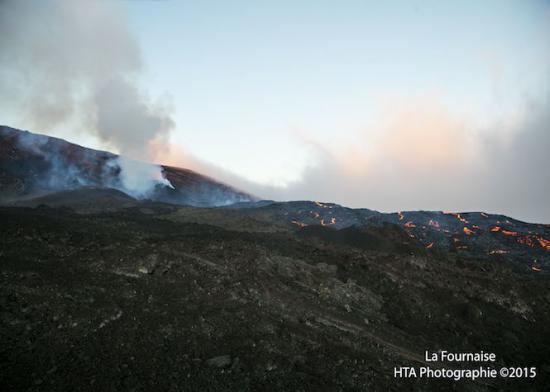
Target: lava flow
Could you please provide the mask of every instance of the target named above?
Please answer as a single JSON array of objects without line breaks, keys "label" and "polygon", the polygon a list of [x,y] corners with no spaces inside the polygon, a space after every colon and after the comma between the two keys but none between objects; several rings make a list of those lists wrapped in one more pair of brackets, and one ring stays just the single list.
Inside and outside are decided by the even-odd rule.
[{"label": "lava flow", "polygon": [[545,239],[541,237],[536,237],[541,247],[543,247],[545,249],[550,251],[550,241]]},{"label": "lava flow", "polygon": [[467,235],[475,234],[474,233],[474,231],[473,231],[467,227],[466,226],[463,228],[463,232]]},{"label": "lava flow", "polygon": [[296,225],[300,227],[301,228],[305,227],[308,225],[304,223],[296,220],[292,220],[291,223]]},{"label": "lava flow", "polygon": [[460,217],[462,216],[458,213],[454,214],[451,214],[454,216],[463,223],[465,224],[469,223],[469,221],[462,217]]},{"label": "lava flow", "polygon": [[332,225],[336,224],[336,218],[334,217],[332,217],[329,223],[326,223],[324,219],[321,219],[320,224],[323,226]]}]

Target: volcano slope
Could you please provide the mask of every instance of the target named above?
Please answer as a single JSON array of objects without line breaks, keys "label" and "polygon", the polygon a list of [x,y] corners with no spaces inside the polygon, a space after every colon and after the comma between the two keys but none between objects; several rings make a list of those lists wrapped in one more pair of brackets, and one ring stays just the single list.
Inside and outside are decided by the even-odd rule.
[{"label": "volcano slope", "polygon": [[[549,278],[545,270],[536,273],[522,262],[493,256],[472,246],[470,250],[447,248],[444,240],[428,249],[423,236],[400,222],[398,213],[382,219],[380,213],[332,208],[338,227],[323,226],[318,219],[330,209],[321,203],[262,203],[232,208],[206,208],[184,207],[143,201],[130,204],[119,195],[107,210],[60,206],[49,198],[32,207],[0,207],[1,372],[0,382],[4,390],[69,391],[151,391],[390,391],[413,390],[437,391],[546,390],[550,381]],[[459,381],[393,378],[394,366],[424,366],[424,350],[462,352],[495,352],[498,366],[538,367],[536,379]],[[430,362],[432,368],[461,366]],[[362,224],[344,225],[355,216]],[[466,365],[471,369],[490,363]],[[311,217],[307,224],[297,218]]]},{"label": "volcano slope", "polygon": [[[191,170],[177,167],[157,165],[136,161],[107,152],[84,147],[56,138],[0,125],[0,202],[16,202],[29,198],[34,198],[61,191],[69,191],[84,188],[113,188],[123,192],[132,194],[136,197],[177,204],[200,206],[216,206],[254,200],[253,196]],[[142,189],[144,179],[148,189]]]}]

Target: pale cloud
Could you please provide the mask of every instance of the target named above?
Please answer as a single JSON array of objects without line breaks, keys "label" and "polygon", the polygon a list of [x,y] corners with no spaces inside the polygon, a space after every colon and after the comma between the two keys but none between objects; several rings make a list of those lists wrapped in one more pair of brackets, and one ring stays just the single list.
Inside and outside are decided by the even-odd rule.
[{"label": "pale cloud", "polygon": [[[235,181],[245,188],[263,197],[283,200],[312,199],[334,202],[353,207],[362,207],[386,211],[427,209],[432,210],[483,211],[508,214],[519,219],[540,222],[550,222],[550,206],[547,200],[550,193],[550,113],[548,100],[532,107],[514,131],[514,137],[507,143],[498,137],[498,131],[490,132],[483,138],[474,138],[470,130],[476,126],[463,118],[456,118],[439,99],[422,97],[412,97],[397,100],[382,111],[374,129],[366,129],[357,138],[358,142],[343,149],[319,142],[306,135],[300,134],[305,145],[316,151],[317,161],[304,170],[300,180],[283,187],[269,187]],[[219,177],[224,178],[223,172],[218,171]]]}]

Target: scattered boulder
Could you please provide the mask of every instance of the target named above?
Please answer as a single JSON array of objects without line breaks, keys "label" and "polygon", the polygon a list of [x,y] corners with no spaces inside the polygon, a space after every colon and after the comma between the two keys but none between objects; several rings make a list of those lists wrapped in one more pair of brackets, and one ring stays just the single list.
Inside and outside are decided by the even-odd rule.
[{"label": "scattered boulder", "polygon": [[220,355],[222,356],[218,356],[208,359],[206,362],[207,365],[211,367],[221,368],[225,368],[231,365],[232,361],[230,355]]}]

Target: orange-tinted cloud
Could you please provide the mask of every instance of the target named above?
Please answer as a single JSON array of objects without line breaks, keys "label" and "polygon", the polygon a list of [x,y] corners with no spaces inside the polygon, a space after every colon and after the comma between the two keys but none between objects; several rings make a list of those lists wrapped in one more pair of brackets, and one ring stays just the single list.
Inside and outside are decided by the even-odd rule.
[{"label": "orange-tinted cloud", "polygon": [[404,101],[398,106],[385,110],[383,124],[383,137],[375,153],[380,160],[387,160],[407,168],[420,170],[435,166],[452,166],[459,165],[466,160],[469,142],[464,131],[464,125],[450,114],[441,103],[434,100],[419,100]]}]

